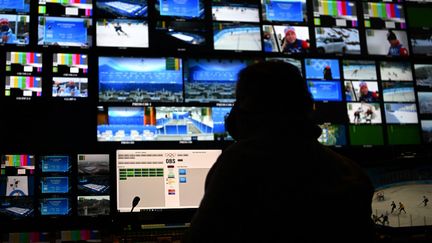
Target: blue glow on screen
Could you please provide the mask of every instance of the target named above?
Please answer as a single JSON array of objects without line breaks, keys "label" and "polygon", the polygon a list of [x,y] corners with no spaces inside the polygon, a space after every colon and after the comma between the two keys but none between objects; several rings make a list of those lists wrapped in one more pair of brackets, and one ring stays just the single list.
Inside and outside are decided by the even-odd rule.
[{"label": "blue glow on screen", "polygon": [[220,60],[213,60],[209,61],[199,60],[197,61],[191,60],[188,62],[189,70],[189,82],[200,81],[211,81],[228,82],[232,83],[237,81],[237,76],[240,70],[246,67],[247,65],[246,63],[238,61]]},{"label": "blue glow on screen", "polygon": [[67,156],[43,156],[41,159],[41,166],[42,172],[67,172],[69,169],[69,157]]},{"label": "blue glow on screen", "polygon": [[324,78],[324,74],[323,70],[328,66],[331,68],[332,74],[333,79],[340,79],[340,75],[339,62],[337,59],[305,59],[306,78],[315,79],[322,79]]},{"label": "blue glow on screen", "polygon": [[41,178],[41,189],[42,193],[68,193],[69,189],[69,182],[68,177],[43,177],[45,178]]},{"label": "blue glow on screen", "polygon": [[195,18],[200,16],[202,11],[201,12],[200,7],[199,0],[159,0],[160,8],[160,15],[165,16],[177,16]]},{"label": "blue glow on screen", "polygon": [[309,90],[312,95],[314,100],[317,101],[342,101],[342,98],[341,85],[339,81],[334,82],[324,81],[308,81],[308,86]]},{"label": "blue glow on screen", "polygon": [[85,25],[85,19],[75,18],[65,18],[47,17],[45,25],[44,42],[47,43],[68,43],[83,44],[83,45],[87,43],[87,29]]},{"label": "blue glow on screen", "polygon": [[302,2],[298,1],[269,1],[271,2],[267,3],[265,7],[266,7],[267,19],[271,21],[295,21],[299,22],[303,21],[303,17]]},{"label": "blue glow on screen", "polygon": [[42,199],[41,204],[40,202],[41,207],[40,209],[41,215],[68,215],[70,211],[69,204],[69,200],[66,198],[45,198],[47,199]]},{"label": "blue glow on screen", "polygon": [[0,0],[0,9],[4,9],[11,10],[15,9],[18,12],[29,12],[29,4],[25,4],[25,0]]}]

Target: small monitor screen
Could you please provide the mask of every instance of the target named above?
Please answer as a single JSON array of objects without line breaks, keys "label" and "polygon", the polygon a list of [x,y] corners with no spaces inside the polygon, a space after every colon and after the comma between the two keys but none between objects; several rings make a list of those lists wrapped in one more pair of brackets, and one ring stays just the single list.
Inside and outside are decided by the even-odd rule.
[{"label": "small monitor screen", "polygon": [[118,47],[123,48],[128,47],[141,48],[145,48],[149,47],[148,23],[146,20],[122,19],[98,19],[96,26],[96,45],[102,47]]},{"label": "small monitor screen", "polygon": [[384,145],[383,127],[379,125],[364,125],[358,124],[360,125],[351,125],[349,126],[349,130],[350,144],[353,145]]},{"label": "small monitor screen", "polygon": [[41,45],[69,46],[83,47],[86,48],[92,46],[92,38],[91,36],[92,20],[89,18],[57,17],[41,16],[39,17],[38,38],[38,44]]},{"label": "small monitor screen", "polygon": [[347,102],[347,109],[349,120],[351,124],[381,124],[382,122],[381,110],[380,105],[379,103],[353,103],[349,102],[348,104]]},{"label": "small monitor screen", "polygon": [[118,17],[135,18],[147,17],[148,13],[148,7],[147,0],[94,0],[96,5],[96,9],[100,16],[114,17]]},{"label": "small monitor screen", "polygon": [[4,176],[3,173],[0,177],[0,196],[3,197],[24,197],[33,196],[34,194],[34,176],[19,175],[19,176],[12,175],[8,175]]},{"label": "small monitor screen", "polygon": [[35,166],[35,160],[34,155],[30,155],[23,154],[19,155],[1,155],[0,174],[1,175],[32,175],[34,174]]},{"label": "small monitor screen", "polygon": [[55,97],[88,97],[88,79],[86,78],[70,77],[53,77],[53,83],[52,96]]},{"label": "small monitor screen", "polygon": [[418,123],[418,119],[417,108],[415,103],[385,103],[384,105],[385,111],[385,115],[387,123],[392,124],[401,124]]},{"label": "small monitor screen", "polygon": [[42,75],[42,68],[43,64],[42,59],[42,53],[30,52],[6,52],[6,70],[8,73],[20,75]]},{"label": "small monitor screen", "polygon": [[43,15],[47,14],[50,15],[64,16],[79,17],[92,17],[92,6],[93,8],[92,0],[39,0],[38,14]]},{"label": "small monitor screen", "polygon": [[71,168],[71,165],[69,156],[65,155],[48,155],[46,156],[41,156],[40,159],[40,168],[42,172],[43,173],[60,172],[62,173],[69,172]]},{"label": "small monitor screen", "polygon": [[41,192],[42,194],[57,193],[69,193],[70,189],[69,177],[65,176],[50,176],[48,177],[41,177],[40,182]]},{"label": "small monitor screen", "polygon": [[182,63],[180,58],[158,58],[114,57],[99,57],[99,101],[104,102],[179,102],[183,101],[183,92]]},{"label": "small monitor screen", "polygon": [[18,218],[33,217],[35,212],[34,207],[34,202],[33,198],[29,197],[2,197],[4,198],[0,198],[0,217],[4,216],[7,217],[14,218]]},{"label": "small monitor screen", "polygon": [[406,29],[406,26],[403,6],[400,4],[389,3],[377,2],[364,2],[363,5],[365,24],[365,28],[386,29]]},{"label": "small monitor screen", "polygon": [[278,22],[306,22],[307,20],[306,4],[306,0],[261,0],[262,7],[262,11],[263,19],[267,21]]},{"label": "small monitor screen", "polygon": [[6,76],[5,91],[5,96],[20,97],[29,97],[42,96],[42,78],[40,77],[28,76]]},{"label": "small monitor screen", "polygon": [[264,52],[281,52],[290,54],[301,53],[306,53],[309,51],[310,47],[309,29],[305,26],[296,26],[274,25],[263,25],[263,30]]},{"label": "small monitor screen", "polygon": [[357,11],[355,2],[345,1],[321,0],[313,0],[313,6],[314,22],[316,26],[326,26],[330,27],[335,26],[354,27],[358,27]]},{"label": "small monitor screen", "polygon": [[78,196],[77,200],[78,200],[77,206],[78,210],[78,216],[88,216],[109,215],[110,213],[110,197],[111,196],[108,195],[104,196]]},{"label": "small monitor screen", "polygon": [[208,47],[209,43],[207,35],[208,30],[204,22],[192,21],[169,20],[157,21],[154,34],[157,35],[158,42],[154,43],[160,48],[166,50],[177,50],[186,51],[190,49],[199,49]]},{"label": "small monitor screen", "polygon": [[259,16],[258,5],[256,1],[246,0],[240,0],[242,1],[234,0],[217,0],[212,2],[212,17],[213,21],[226,21],[249,22],[259,22]]},{"label": "small monitor screen", "polygon": [[421,123],[422,135],[424,143],[431,144],[432,142],[432,120],[422,120]]},{"label": "small monitor screen", "polygon": [[260,27],[257,25],[240,23],[214,22],[213,25],[213,33],[214,49],[217,50],[247,51],[261,51],[261,36]]},{"label": "small monitor screen", "polygon": [[305,61],[306,78],[311,79],[318,79],[331,80],[340,79],[340,72],[339,63],[338,59],[316,59],[306,58]]},{"label": "small monitor screen", "polygon": [[227,140],[233,140],[233,139],[228,133],[226,130],[225,124],[225,120],[228,116],[231,110],[231,107],[213,107],[212,110],[212,117],[214,126],[213,130],[214,134],[214,137],[216,141]]},{"label": "small monitor screen", "polygon": [[385,61],[381,61],[379,65],[380,67],[380,72],[382,81],[411,81],[413,80],[413,76],[410,62],[399,62]]},{"label": "small monitor screen", "polygon": [[432,92],[418,92],[419,106],[419,110],[420,114],[425,114],[432,115]]},{"label": "small monitor screen", "polygon": [[67,198],[56,197],[52,197],[50,198],[46,198],[40,199],[39,204],[39,209],[42,216],[59,216],[70,215],[72,210],[71,211],[71,207],[70,200]]},{"label": "small monitor screen", "polygon": [[29,13],[30,11],[30,1],[32,0],[0,0],[0,11],[2,12],[21,13]]},{"label": "small monitor screen", "polygon": [[78,154],[77,159],[78,157],[78,174],[83,175],[105,175],[109,174],[109,164],[110,160],[109,158],[109,154]]},{"label": "small monitor screen", "polygon": [[378,85],[379,84],[375,81],[346,81],[344,82],[345,88],[344,86],[346,101],[372,102],[377,102],[381,100],[382,99],[380,93]]},{"label": "small monitor screen", "polygon": [[428,56],[432,55],[432,38],[431,33],[429,27],[425,29],[410,29],[410,39],[413,53],[419,55],[428,55]]},{"label": "small monitor screen", "polygon": [[321,54],[327,53],[350,54],[360,54],[360,45],[359,30],[352,28],[339,28],[319,27],[315,27],[316,43],[316,51]]},{"label": "small monitor screen", "polygon": [[387,128],[388,140],[388,144],[392,145],[409,144],[420,144],[421,142],[421,137],[420,137],[418,125],[398,125],[392,124],[394,125],[388,125]]},{"label": "small monitor screen", "polygon": [[215,59],[187,59],[184,70],[185,74],[184,76],[185,84],[185,102],[234,102],[235,98],[235,89],[237,78],[239,71],[248,65],[248,61],[241,60]]},{"label": "small monitor screen", "polygon": [[425,87],[432,88],[432,65],[430,64],[414,64],[415,74],[415,78],[417,86],[425,88]]},{"label": "small monitor screen", "polygon": [[375,62],[373,61],[359,60],[349,60],[345,59],[344,61],[343,59],[343,74],[345,79],[348,80],[377,80],[376,67]]},{"label": "small monitor screen", "polygon": [[1,28],[1,35],[0,44],[4,45],[4,44],[27,45],[29,44],[30,32],[30,16],[28,15],[4,14],[0,14]]},{"label": "small monitor screen", "polygon": [[88,55],[86,54],[59,53],[58,53],[53,53],[53,71],[54,75],[62,76],[73,77],[87,76],[88,72]]},{"label": "small monitor screen", "polygon": [[80,195],[109,195],[110,191],[110,180],[109,175],[86,175],[84,176],[79,176],[78,181],[77,193]]},{"label": "small monitor screen", "polygon": [[[367,48],[368,54],[376,55],[397,56],[405,56],[409,55],[407,34],[405,31],[395,30],[366,29],[366,36]],[[390,43],[388,39],[391,35],[394,43]]]},{"label": "small monitor screen", "polygon": [[322,131],[320,136],[318,140],[321,144],[329,146],[342,146],[347,144],[346,137],[346,129],[345,125],[326,123],[322,123],[324,124],[319,124],[319,128],[320,127]]},{"label": "small monitor screen", "polygon": [[401,82],[385,81],[387,82],[382,82],[383,92],[383,98],[384,102],[415,102],[415,96],[413,84],[412,82]]},{"label": "small monitor screen", "polygon": [[308,84],[308,88],[312,96],[315,101],[342,101],[342,96],[341,85],[339,81],[329,81],[313,80],[309,80],[307,82]]},{"label": "small monitor screen", "polygon": [[120,212],[131,212],[133,202],[135,197],[139,197],[140,201],[135,208],[136,211],[158,209],[156,210],[166,209],[197,208],[201,200],[204,193],[204,185],[205,179],[209,170],[221,153],[221,150],[117,150],[116,168],[117,188],[117,210]]},{"label": "small monitor screen", "polygon": [[197,18],[201,19],[204,18],[204,0],[180,0],[182,1],[174,0],[157,0],[155,6],[156,10],[161,16],[172,17],[179,17],[187,19]]}]

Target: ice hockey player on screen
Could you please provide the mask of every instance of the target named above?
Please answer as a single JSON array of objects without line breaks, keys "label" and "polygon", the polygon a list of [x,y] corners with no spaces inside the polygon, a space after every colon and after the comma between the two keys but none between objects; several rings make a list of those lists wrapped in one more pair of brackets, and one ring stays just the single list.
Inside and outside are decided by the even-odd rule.
[{"label": "ice hockey player on screen", "polygon": [[[198,209],[192,220],[190,230],[186,235],[186,242],[212,243],[229,242],[327,242],[362,243],[374,241],[374,228],[371,205],[374,192],[373,187],[367,175],[356,163],[316,141],[322,132],[313,120],[313,100],[306,83],[297,67],[283,61],[267,61],[253,64],[240,71],[236,87],[236,100],[226,120],[227,131],[236,141],[221,154],[207,175],[205,186],[205,193]],[[290,83],[289,95],[282,87],[283,83]],[[318,200],[321,209],[315,208]]]}]

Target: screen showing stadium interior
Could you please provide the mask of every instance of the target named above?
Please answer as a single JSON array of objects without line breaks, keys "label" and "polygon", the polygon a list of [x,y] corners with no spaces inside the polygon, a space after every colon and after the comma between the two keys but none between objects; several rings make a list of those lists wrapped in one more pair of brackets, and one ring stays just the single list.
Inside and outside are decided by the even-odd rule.
[{"label": "screen showing stadium interior", "polygon": [[208,46],[207,33],[208,31],[204,22],[193,21],[175,20],[164,20],[156,22],[155,34],[157,34],[158,41],[157,45],[161,48],[166,49],[173,49],[175,50],[180,49],[185,52],[189,48],[202,48]]},{"label": "screen showing stadium interior", "polygon": [[108,57],[99,57],[99,101],[104,102],[183,102],[183,97],[182,63],[180,58],[162,58]]},{"label": "screen showing stadium interior", "polygon": [[307,20],[306,4],[306,0],[263,0],[261,1],[263,20],[267,21],[276,22],[306,22]]},{"label": "screen showing stadium interior", "polygon": [[[30,32],[30,15],[14,14],[3,14],[3,12],[0,16],[1,34],[2,38],[0,40],[0,44],[5,45],[3,44],[27,45],[29,44]],[[0,11],[1,12],[1,8]]]},{"label": "screen showing stadium interior", "polygon": [[421,88],[428,88],[432,87],[432,65],[430,64],[414,64],[415,74],[415,78],[417,86],[418,86]]},{"label": "screen showing stadium interior", "polygon": [[38,36],[38,44],[41,45],[69,46],[81,47],[86,48],[92,46],[92,39],[91,32],[92,22],[91,18],[58,17],[41,16],[39,17]]},{"label": "screen showing stadium interior", "polygon": [[217,50],[247,51],[261,51],[261,36],[260,29],[259,25],[248,24],[244,23],[230,22],[213,22],[213,33],[214,49]]},{"label": "screen showing stadium interior", "polygon": [[62,16],[85,17],[92,17],[92,5],[93,7],[92,0],[39,0],[38,13],[42,15],[44,14]]},{"label": "screen showing stadium interior", "polygon": [[235,88],[238,72],[248,65],[248,61],[243,60],[213,59],[187,59],[184,69],[185,91],[185,102],[215,102],[224,103],[234,102],[235,98]]},{"label": "screen showing stadium interior", "polygon": [[236,1],[230,0],[217,0],[212,2],[212,19],[215,21],[226,21],[249,22],[259,22],[259,16],[258,5],[256,1],[246,0]]},{"label": "screen showing stadium interior", "polygon": [[99,16],[116,17],[136,18],[147,17],[148,13],[148,9],[147,0],[93,0],[96,4],[96,9],[98,12]]},{"label": "screen showing stadium interior", "polygon": [[335,26],[354,27],[358,27],[357,11],[356,6],[354,2],[346,1],[320,0],[313,0],[313,6],[314,22],[316,26],[326,26],[331,27]]},{"label": "screen showing stadium interior", "polygon": [[[391,163],[386,165],[370,167],[366,169],[375,189],[375,193],[372,202],[372,210],[378,217],[388,215],[388,221],[385,225],[398,231],[404,229],[411,230],[410,227],[425,227],[425,223],[432,219],[432,212],[429,210],[431,197],[429,193],[432,189],[431,165],[427,163],[425,164],[418,164],[414,166],[407,166],[404,164]],[[407,211],[410,210],[410,217],[401,217],[405,214],[398,203],[402,203]],[[393,200],[395,204],[392,208],[391,204]]]},{"label": "screen showing stadium interior", "polygon": [[0,3],[0,10],[1,12],[22,13],[29,13],[30,11],[30,1],[32,0],[1,0]]},{"label": "screen showing stadium interior", "polygon": [[33,155],[1,155],[0,174],[0,216],[10,217],[12,218],[29,217],[34,216],[34,207],[33,203],[34,187],[35,182],[34,181],[35,159]]},{"label": "screen showing stadium interior", "polygon": [[78,216],[85,216],[108,215],[110,211],[110,186],[111,184],[109,178],[109,154],[78,154],[78,190],[77,188],[78,212]]},{"label": "screen showing stadium interior", "polygon": [[139,197],[140,201],[135,208],[136,211],[158,209],[168,209],[197,208],[204,193],[204,185],[205,179],[209,170],[220,154],[222,150],[117,150],[116,166],[117,190],[116,200],[118,212],[131,212],[132,208],[132,203],[135,197]]},{"label": "screen showing stadium interior", "polygon": [[360,44],[359,31],[354,28],[320,27],[315,27],[316,45],[316,51],[319,53],[329,53],[352,54],[360,54]]},{"label": "screen showing stadium interior", "polygon": [[53,55],[53,72],[52,95],[54,97],[88,97],[88,59],[86,54],[55,53]]},{"label": "screen showing stadium interior", "polygon": [[199,18],[200,19],[204,18],[204,5],[203,0],[180,0],[182,1],[174,0],[156,0],[155,7],[157,11],[161,16],[172,17],[178,17],[188,19],[195,19]]},{"label": "screen showing stadium interior", "polygon": [[116,19],[98,19],[96,26],[96,45],[102,47],[121,47],[123,48],[128,47],[141,48],[145,48],[149,47],[148,27],[148,23],[146,20],[138,19],[123,19],[120,18]]},{"label": "screen showing stadium interior", "polygon": [[406,29],[406,25],[404,15],[404,10],[402,6],[403,5],[391,3],[373,2],[363,2],[363,6],[365,23],[365,28],[381,29],[385,28],[386,29]]},{"label": "screen showing stadium interior", "polygon": [[107,109],[103,108],[99,111],[98,118],[98,129],[97,133],[98,141],[194,141],[214,141],[214,129],[213,118],[220,122],[225,114],[217,112],[213,114],[211,107],[108,107]]}]

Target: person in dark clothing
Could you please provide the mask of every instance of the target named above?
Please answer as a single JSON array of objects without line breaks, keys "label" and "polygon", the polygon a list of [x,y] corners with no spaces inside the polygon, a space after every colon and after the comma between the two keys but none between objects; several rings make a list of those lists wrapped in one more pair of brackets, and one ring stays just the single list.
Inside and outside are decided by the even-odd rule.
[{"label": "person in dark clothing", "polygon": [[[375,233],[371,206],[374,189],[367,175],[356,163],[319,143],[317,139],[321,133],[320,129],[313,121],[313,101],[306,84],[296,66],[280,61],[269,61],[253,64],[240,71],[236,88],[236,100],[226,120],[227,131],[237,141],[223,151],[207,175],[204,196],[191,222],[191,226],[185,237],[185,242],[328,242],[374,242]],[[290,83],[291,95],[286,95],[286,90],[276,87],[282,83]],[[323,210],[315,210],[318,198]],[[348,213],[350,220],[345,220]]]},{"label": "person in dark clothing", "polygon": [[389,56],[408,56],[408,50],[401,44],[396,35],[392,30],[389,30],[387,34],[387,38],[390,45],[388,53]]},{"label": "person in dark clothing", "polygon": [[393,213],[397,206],[396,205],[394,201],[392,201],[391,206],[391,213]]},{"label": "person in dark clothing", "polygon": [[325,80],[331,80],[333,79],[332,75],[332,71],[330,66],[327,65],[323,70],[323,76]]}]

